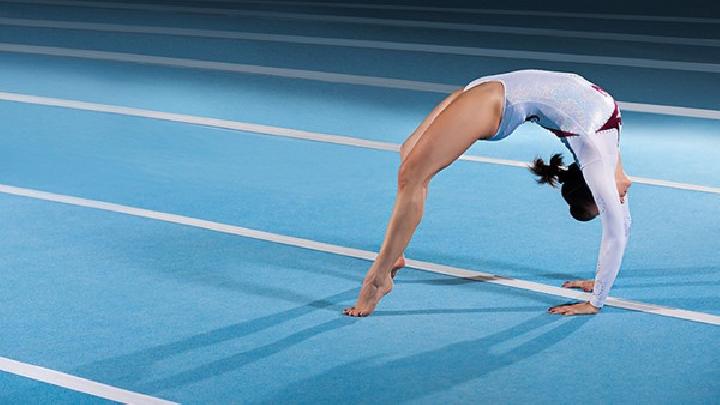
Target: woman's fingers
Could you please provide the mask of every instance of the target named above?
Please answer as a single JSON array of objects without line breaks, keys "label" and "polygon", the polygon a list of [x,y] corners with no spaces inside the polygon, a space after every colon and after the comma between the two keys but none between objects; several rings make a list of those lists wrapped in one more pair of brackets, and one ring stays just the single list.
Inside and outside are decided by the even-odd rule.
[{"label": "woman's fingers", "polygon": [[566,307],[569,305],[559,305],[557,306],[549,307],[548,312],[552,313],[559,314],[566,310]]},{"label": "woman's fingers", "polygon": [[567,281],[562,284],[562,287],[567,288],[576,288],[581,289],[585,292],[592,292],[594,287],[594,280],[570,280],[572,281]]},{"label": "woman's fingers", "polygon": [[584,315],[589,315],[597,313],[599,309],[586,302],[587,303],[568,304],[555,306],[549,308],[548,312],[565,316]]},{"label": "woman's fingers", "polygon": [[627,177],[622,177],[624,178],[616,178],[616,184],[621,203],[625,203],[625,199],[629,188],[631,187],[632,183]]}]

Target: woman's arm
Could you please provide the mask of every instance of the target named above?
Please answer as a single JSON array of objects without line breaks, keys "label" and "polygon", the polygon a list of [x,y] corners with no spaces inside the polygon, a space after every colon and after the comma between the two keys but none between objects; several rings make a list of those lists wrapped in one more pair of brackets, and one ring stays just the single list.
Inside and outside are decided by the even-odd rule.
[{"label": "woman's arm", "polygon": [[[602,239],[597,264],[596,277],[594,283],[594,291],[589,303],[556,306],[550,308],[549,312],[566,315],[589,314],[595,313],[604,305],[605,301],[619,271],[622,259],[628,239],[631,219],[628,207],[628,200],[620,202],[620,194],[615,179],[616,170],[619,163],[619,151],[617,147],[617,134],[589,134],[591,135],[570,137],[564,139],[566,144],[572,151],[597,204],[602,224]],[[565,287],[573,287],[578,286],[566,282]]]},{"label": "woman's arm", "polygon": [[582,166],[583,174],[598,207],[602,224],[602,239],[598,258],[596,275],[593,293],[590,300],[591,305],[599,308],[603,306],[612,287],[620,268],[628,239],[630,223],[627,202],[621,205],[615,181],[614,165],[610,166],[605,159],[597,159]]}]

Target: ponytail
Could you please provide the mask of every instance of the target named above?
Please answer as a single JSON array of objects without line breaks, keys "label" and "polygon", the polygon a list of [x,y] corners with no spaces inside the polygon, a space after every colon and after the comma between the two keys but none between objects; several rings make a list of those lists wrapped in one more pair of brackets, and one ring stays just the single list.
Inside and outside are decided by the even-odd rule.
[{"label": "ponytail", "polygon": [[565,176],[565,170],[561,168],[563,165],[563,159],[561,154],[554,154],[551,158],[548,166],[544,162],[542,158],[537,158],[534,160],[529,168],[531,172],[535,174],[538,178],[535,180],[540,184],[549,184],[554,187],[555,187],[558,182],[563,184]]}]

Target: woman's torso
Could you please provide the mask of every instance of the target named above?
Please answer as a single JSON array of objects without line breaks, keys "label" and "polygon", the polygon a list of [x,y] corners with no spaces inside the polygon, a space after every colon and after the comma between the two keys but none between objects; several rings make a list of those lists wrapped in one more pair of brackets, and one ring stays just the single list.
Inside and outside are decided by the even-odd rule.
[{"label": "woman's torso", "polygon": [[534,122],[560,136],[591,134],[601,128],[613,114],[616,106],[613,98],[599,87],[576,74],[538,70],[521,70],[508,73],[482,77],[470,83],[466,90],[482,83],[494,81],[501,82],[505,89],[505,103],[503,115],[498,133],[489,140],[498,140],[507,136],[525,122]]}]

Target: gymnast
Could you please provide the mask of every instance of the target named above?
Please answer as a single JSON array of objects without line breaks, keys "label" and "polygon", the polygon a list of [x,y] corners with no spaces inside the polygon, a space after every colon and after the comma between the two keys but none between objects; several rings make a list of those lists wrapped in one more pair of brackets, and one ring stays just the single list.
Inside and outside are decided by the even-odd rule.
[{"label": "gymnast", "polygon": [[626,194],[631,182],[624,172],[619,154],[620,112],[614,99],[601,88],[576,74],[537,70],[521,70],[503,74],[482,77],[454,92],[439,104],[401,146],[401,163],[398,175],[398,189],[392,213],[380,251],[367,273],[355,305],[344,310],[346,316],[361,317],[370,315],[383,297],[391,291],[396,272],[406,264],[403,253],[422,217],[429,183],[433,176],[456,160],[477,140],[496,141],[508,136],[524,122],[533,122],[554,133],[572,153],[575,162],[565,168],[560,154],[554,155],[547,164],[539,157],[529,166],[539,182],[554,186],[561,183],[561,195],[567,203],[572,217],[580,221],[588,221],[599,215],[602,223],[602,236],[595,279],[567,281],[562,287],[579,288],[592,293],[589,301],[551,307],[548,312],[565,315],[595,314],[602,308],[619,271],[628,238],[631,222]]}]

